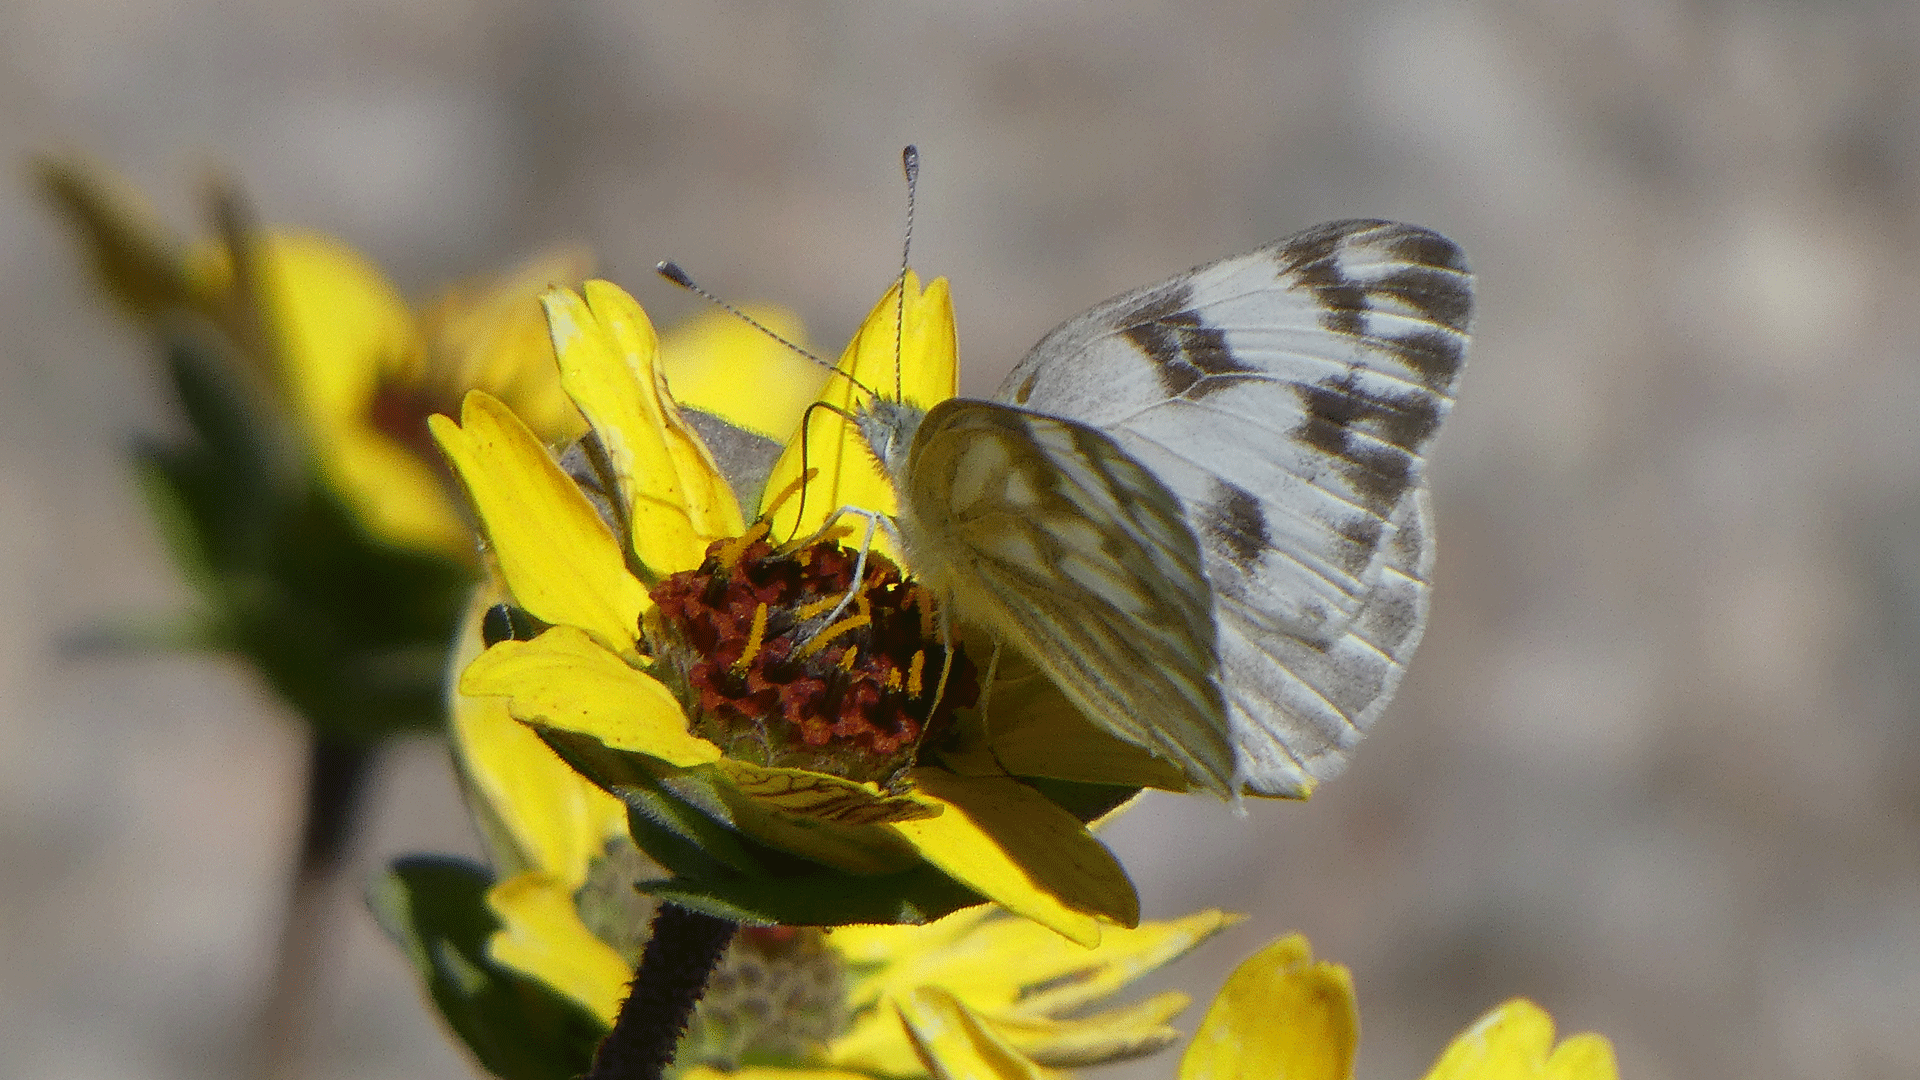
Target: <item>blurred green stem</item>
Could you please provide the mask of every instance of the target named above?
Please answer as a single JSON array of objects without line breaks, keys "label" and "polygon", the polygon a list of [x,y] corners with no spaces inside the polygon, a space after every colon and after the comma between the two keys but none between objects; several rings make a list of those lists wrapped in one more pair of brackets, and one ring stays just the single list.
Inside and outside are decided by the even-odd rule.
[{"label": "blurred green stem", "polygon": [[331,887],[344,861],[376,752],[368,747],[336,745],[316,739],[310,750],[300,851],[289,886],[273,976],[256,1031],[259,1039],[254,1075],[267,1080],[290,1080],[302,1074],[307,1038],[312,1022],[328,930]]}]

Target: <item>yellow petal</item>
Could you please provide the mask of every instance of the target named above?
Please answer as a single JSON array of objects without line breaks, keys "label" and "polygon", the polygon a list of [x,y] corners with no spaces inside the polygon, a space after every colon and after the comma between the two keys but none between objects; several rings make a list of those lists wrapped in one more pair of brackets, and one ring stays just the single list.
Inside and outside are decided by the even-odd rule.
[{"label": "yellow petal", "polygon": [[633,972],[618,952],[595,936],[580,919],[570,889],[540,874],[527,872],[497,884],[488,892],[488,905],[503,924],[488,942],[489,955],[497,962],[536,979],[579,1004],[611,1027],[623,1000]]},{"label": "yellow petal", "polygon": [[592,426],[608,456],[631,517],[631,543],[642,563],[659,577],[698,565],[711,541],[744,532],[737,502],[703,443],[682,418],[666,388],[653,327],[640,306],[622,290],[604,281],[589,281],[582,296],[560,289],[543,297],[563,385]]},{"label": "yellow petal", "polygon": [[1147,922],[1135,928],[1103,927],[1100,945],[1089,953],[1030,920],[1002,917],[988,919],[971,913],[960,935],[945,931],[951,917],[926,927],[860,927],[835,932],[828,940],[848,955],[851,963],[885,957],[886,965],[859,976],[849,988],[848,1002],[859,1008],[924,983],[951,987],[976,1007],[999,1014],[1033,1016],[1060,1015],[1086,1007],[1119,992],[1139,978],[1186,953],[1241,917],[1208,909],[1175,920]]},{"label": "yellow petal", "polygon": [[[898,305],[899,283],[880,299],[848,346],[838,368],[889,399],[901,393],[907,401],[927,408],[954,395],[957,388],[957,347],[950,297],[945,279],[936,279],[922,293],[917,276],[906,274],[904,323]],[[799,500],[788,500],[774,516],[773,536],[806,535],[816,530],[843,505],[891,515],[897,509],[893,491],[859,434],[840,417],[821,409],[775,464],[766,487],[767,499],[777,495],[800,474],[803,439],[807,466],[821,471],[807,490],[804,518]],[[820,397],[848,411],[867,397],[845,379],[830,379]],[[895,558],[899,553],[885,532],[875,534],[874,547]]]},{"label": "yellow petal", "polygon": [[893,823],[890,827],[912,842],[932,865],[1010,910],[1032,919],[1089,948],[1097,944],[1102,936],[1095,915],[1129,926],[1138,923],[1138,899],[1132,885],[1109,850],[1068,813],[1024,784],[1002,777],[961,777],[942,769],[922,768],[909,773],[917,794],[945,805],[945,812],[934,818]]},{"label": "yellow petal", "polygon": [[1454,1039],[1427,1074],[1426,1080],[1615,1080],[1617,1072],[1611,1045],[1605,1038],[1591,1033],[1576,1035],[1554,1049],[1554,1022],[1549,1014],[1531,1001],[1515,998],[1497,1006]]},{"label": "yellow petal", "polygon": [[403,547],[441,552],[466,560],[472,559],[474,543],[471,528],[457,513],[445,482],[428,463],[387,436],[366,427],[344,425],[313,433],[316,457],[329,486],[345,500],[358,519],[378,537]]},{"label": "yellow petal", "polygon": [[[725,312],[711,312],[694,318],[662,336],[660,344],[661,364],[675,399],[683,405],[704,411],[743,429],[784,444],[792,436],[807,405],[818,398],[828,373],[813,361]],[[796,345],[803,344],[801,324],[796,316],[780,308],[746,307],[746,313],[768,329]]]},{"label": "yellow petal", "polygon": [[1613,1046],[1607,1038],[1596,1033],[1586,1032],[1569,1037],[1556,1048],[1550,1057],[1542,1074],[1544,1080],[1618,1080],[1618,1073]]},{"label": "yellow petal", "polygon": [[1226,1080],[1278,1078],[1282,1080],[1350,1080],[1358,1035],[1358,1020],[1349,973],[1343,966],[1313,961],[1306,938],[1295,935],[1276,941],[1237,967],[1215,1000],[1180,1065],[1179,1080]]},{"label": "yellow petal", "polygon": [[[455,693],[451,695],[451,729],[454,750],[463,775],[473,794],[476,813],[487,829],[503,832],[518,856],[518,865],[542,871],[569,891],[585,882],[591,860],[603,851],[606,840],[627,835],[626,806],[571,769],[529,728],[513,719],[505,698]],[[504,598],[504,590],[494,585],[476,591],[450,670],[460,672],[483,651],[479,617],[488,607]]]},{"label": "yellow petal", "polygon": [[1107,998],[1239,919],[1217,911],[1203,911],[1175,921],[1148,923],[1132,930],[1104,926],[1099,947],[1089,951],[1030,921],[983,904],[922,927],[886,926],[836,928],[828,937],[855,973],[846,998],[856,1015],[853,1025],[828,1051],[834,1063],[879,1075],[901,1075],[912,1069],[896,1019],[884,1003],[926,984],[946,987],[987,1018],[1007,1038],[1053,1064],[1073,1056],[1123,1052],[1127,1045],[1145,1046],[1165,1035],[1164,1021],[1180,1008],[1169,996],[1150,999],[1152,1004],[1104,1013],[1055,1026],[1053,1019]]},{"label": "yellow petal", "polygon": [[[1112,1062],[1151,1053],[1180,1040],[1181,1032],[1166,1023],[1191,1002],[1186,994],[1171,991],[1125,1007],[1067,1020],[1010,1016],[988,1009],[964,989],[931,982],[955,994],[999,1039],[1036,1063],[1063,1068]],[[835,1064],[871,1076],[906,1076],[915,1073],[918,1062],[895,1008],[885,1007],[858,1013],[849,1031],[830,1046],[827,1057]]]},{"label": "yellow petal", "polygon": [[[463,557],[470,553],[470,535],[430,464],[373,426],[372,406],[383,381],[416,381],[425,359],[425,342],[403,298],[374,263],[332,238],[313,233],[289,232],[259,235],[253,250],[265,296],[265,330],[271,341],[270,355],[254,359],[268,368],[306,434],[323,479],[373,533],[399,546],[447,552]],[[204,289],[220,294],[238,289],[228,251],[210,246],[197,250],[192,261]]]},{"label": "yellow petal", "polygon": [[895,1003],[921,1061],[936,1080],[1037,1080],[1050,1074],[985,1026],[952,994],[938,987],[922,987]]},{"label": "yellow petal", "polygon": [[631,667],[576,628],[558,625],[531,641],[501,641],[467,667],[459,688],[463,694],[507,696],[509,710],[518,719],[589,735],[613,749],[644,753],[676,768],[719,761],[719,747],[690,733],[677,701],[661,683]]},{"label": "yellow petal", "polygon": [[460,426],[443,416],[431,417],[432,431],[464,483],[515,601],[541,621],[580,627],[613,651],[630,652],[638,632],[638,618],[649,602],[643,585],[627,571],[621,548],[584,495],[558,467],[535,436],[501,402],[482,391],[467,395]]},{"label": "yellow petal", "polygon": [[[938,957],[954,943],[968,936],[984,921],[997,915],[996,909],[989,905],[977,905],[953,913],[925,925],[860,925],[829,928],[826,932],[828,942],[855,968],[874,966],[870,979],[927,957]],[[877,999],[878,991],[866,997],[851,993],[848,1000],[855,1005]],[[1077,952],[1077,956],[1084,958],[1085,952]],[[881,985],[896,985],[889,981]]]},{"label": "yellow petal", "polygon": [[1540,1076],[1554,1040],[1554,1025],[1550,1015],[1529,1000],[1515,998],[1494,1008],[1453,1039],[1427,1074],[1426,1080],[1531,1080]]},{"label": "yellow petal", "polygon": [[[1104,928],[1100,948],[1092,958],[1097,964],[1083,964],[1032,980],[1018,988],[1011,1011],[1024,1016],[1070,1013],[1117,993],[1138,979],[1194,949],[1220,931],[1241,921],[1242,916],[1210,908],[1171,920],[1149,922],[1134,928]],[[1010,940],[993,948],[1035,948],[1034,944],[1017,944]],[[1020,932],[1011,928],[1001,932],[1011,938]]]},{"label": "yellow petal", "polygon": [[1191,1003],[1188,995],[1171,990],[1130,1005],[1070,1019],[1004,1015],[982,1012],[981,1018],[1010,1045],[1029,1058],[1044,1065],[1063,1068],[1081,1067],[1123,1060],[1151,1053],[1177,1042],[1183,1034],[1168,1023]]}]

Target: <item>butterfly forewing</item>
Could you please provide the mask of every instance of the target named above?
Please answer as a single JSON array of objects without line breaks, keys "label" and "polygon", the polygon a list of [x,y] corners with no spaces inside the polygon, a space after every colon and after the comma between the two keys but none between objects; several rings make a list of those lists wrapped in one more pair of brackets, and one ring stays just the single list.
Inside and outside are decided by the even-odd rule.
[{"label": "butterfly forewing", "polygon": [[1296,794],[1332,772],[1392,691],[1424,621],[1426,568],[1431,558],[1422,487],[1425,452],[1448,409],[1464,355],[1472,282],[1456,245],[1429,230],[1387,222],[1351,221],[1326,225],[1107,302],[1050,333],[1011,373],[998,395],[1003,401],[1098,428],[1174,495],[1199,546],[1215,612],[1215,644],[1245,781],[1259,794]]},{"label": "butterfly forewing", "polygon": [[1213,612],[1199,549],[1176,496],[1104,434],[1085,425],[987,402],[955,399],[935,407],[918,426],[902,484],[900,525],[912,565],[969,621],[980,624],[1040,664],[1088,718],[1122,739],[1153,750],[1182,766],[1196,783],[1222,793],[1231,790],[1235,767],[1218,668]]}]

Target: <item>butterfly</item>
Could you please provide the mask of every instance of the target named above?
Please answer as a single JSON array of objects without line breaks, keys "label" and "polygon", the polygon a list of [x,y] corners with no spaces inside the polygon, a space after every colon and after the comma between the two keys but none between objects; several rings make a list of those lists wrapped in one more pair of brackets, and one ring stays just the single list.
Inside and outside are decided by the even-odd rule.
[{"label": "butterfly", "polygon": [[926,410],[901,400],[871,400],[853,418],[897,493],[895,523],[909,566],[964,622],[981,627],[1034,662],[1096,727],[1180,766],[1194,785],[1218,793],[1299,797],[1336,771],[1393,694],[1426,624],[1433,545],[1425,457],[1453,399],[1468,340],[1473,281],[1459,247],[1434,231],[1385,220],[1331,222],[1110,300],[1054,329],[1014,367],[992,400],[952,398]]}]

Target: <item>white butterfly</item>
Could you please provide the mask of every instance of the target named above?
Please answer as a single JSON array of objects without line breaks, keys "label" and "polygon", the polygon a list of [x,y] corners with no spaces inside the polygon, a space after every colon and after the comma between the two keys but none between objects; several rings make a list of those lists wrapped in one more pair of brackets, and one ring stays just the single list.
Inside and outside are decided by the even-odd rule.
[{"label": "white butterfly", "polygon": [[1053,330],[1012,371],[992,401],[951,399],[929,410],[887,399],[863,407],[855,421],[897,489],[897,524],[911,570],[950,602],[961,620],[982,626],[1035,662],[1094,724],[1183,767],[1194,784],[1220,793],[1298,796],[1334,772],[1389,699],[1425,626],[1433,551],[1424,464],[1427,450],[1450,406],[1465,352],[1473,281],[1454,243],[1426,229],[1382,221],[1344,221],[1319,227],[1106,302]]}]

